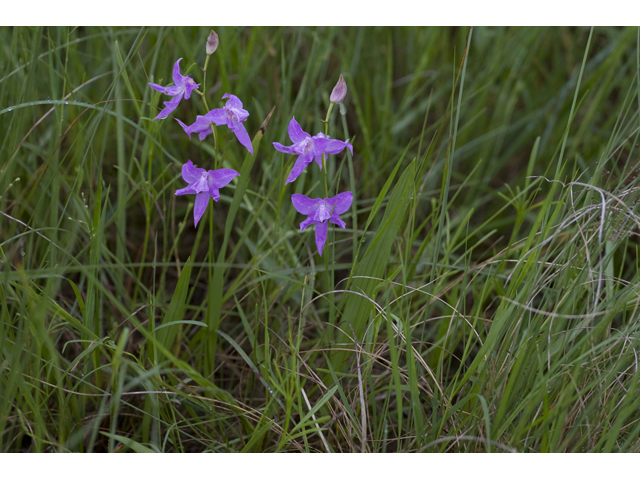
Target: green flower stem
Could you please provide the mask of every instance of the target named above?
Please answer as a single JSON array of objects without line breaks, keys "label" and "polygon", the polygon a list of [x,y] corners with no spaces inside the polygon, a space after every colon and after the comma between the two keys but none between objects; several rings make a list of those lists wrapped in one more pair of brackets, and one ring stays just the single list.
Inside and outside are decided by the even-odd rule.
[{"label": "green flower stem", "polygon": [[214,143],[214,170],[218,169],[218,145],[216,129],[216,125],[213,123],[211,123],[211,127],[213,135]]},{"label": "green flower stem", "polygon": [[[327,283],[329,291],[334,290],[334,279],[335,251],[334,245],[335,231],[335,226],[331,226],[327,231],[327,241],[331,246],[330,253],[325,250],[324,259],[325,267],[325,271],[327,274]],[[324,152],[322,156],[324,184],[325,186],[325,197],[330,199],[327,176],[328,178],[326,159],[326,155]],[[328,135],[330,117],[335,104],[331,101],[325,120],[325,136]],[[335,308],[329,308],[329,325],[334,325],[335,321]],[[330,293],[329,298],[330,305],[334,305],[334,295]],[[329,260],[328,256],[331,256],[331,263]],[[329,263],[331,266],[329,269]]]},{"label": "green flower stem", "polygon": [[[356,261],[355,255],[356,256],[358,241],[356,203],[355,198],[351,205],[353,238],[352,243],[353,260]],[[350,188],[351,192],[355,192],[356,190],[354,169],[353,162],[353,158],[350,151],[347,149],[347,153],[350,182]],[[341,109],[340,113],[341,113],[343,129],[345,139],[350,138],[346,118],[346,109]]]},{"label": "green flower stem", "polygon": [[[322,155],[323,172],[325,191],[325,197],[329,199],[329,193],[327,177],[328,176],[327,171],[326,159],[326,155],[324,152]],[[328,132],[330,116],[334,106],[334,103],[330,103],[324,123],[325,123],[325,136],[328,135]]]},{"label": "green flower stem", "polygon": [[[214,208],[209,208],[208,204],[207,210],[209,211],[209,234],[208,257],[209,262],[210,262],[208,275],[209,285],[213,285],[214,270],[213,266],[216,260],[214,254],[213,236],[214,223],[213,212]],[[202,97],[207,113],[211,111],[210,110],[205,94],[206,90],[206,84],[207,68],[211,55],[207,53],[203,70]],[[218,170],[218,145],[215,124],[211,123],[211,128],[214,141],[214,170]],[[211,346],[210,352],[215,352],[216,348],[217,338],[218,337],[214,336],[209,340],[215,344]],[[209,200],[209,205],[213,202],[211,198]],[[211,308],[210,304],[208,308]]]},{"label": "green flower stem", "polygon": [[196,90],[202,97],[206,108],[208,113],[210,111],[206,98],[205,91],[206,93],[206,78],[207,68],[209,61],[211,55],[207,55],[203,69],[204,74],[203,72],[202,92]]},{"label": "green flower stem", "polygon": [[[205,61],[203,69],[203,73],[202,92],[196,90],[197,93],[201,95],[207,112],[211,111],[210,110],[206,98],[205,91],[206,93],[206,82],[207,68],[211,55],[207,55]],[[215,124],[212,123],[211,126],[214,142],[214,170],[218,168],[218,145]]]}]

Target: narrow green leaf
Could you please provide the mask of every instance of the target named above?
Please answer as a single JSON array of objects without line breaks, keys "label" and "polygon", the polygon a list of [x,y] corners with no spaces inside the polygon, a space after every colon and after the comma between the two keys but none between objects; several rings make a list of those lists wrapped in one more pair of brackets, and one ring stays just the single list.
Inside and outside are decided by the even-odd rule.
[{"label": "narrow green leaf", "polygon": [[191,274],[192,266],[191,258],[189,257],[181,273],[170,303],[161,325],[156,328],[155,332],[162,330],[157,334],[158,342],[168,349],[171,349],[177,335],[179,329],[179,325],[184,322],[183,319],[186,309],[186,302]]},{"label": "narrow green leaf", "polygon": [[118,441],[130,448],[137,453],[157,453],[157,452],[129,438],[125,437],[121,435],[113,434],[108,432],[100,431],[100,434]]},{"label": "narrow green leaf", "polygon": [[312,419],[312,416],[329,400],[330,400],[338,389],[338,385],[335,385],[329,389],[321,398],[309,411],[300,421],[289,433],[288,438],[292,438],[293,433],[304,426],[311,419],[311,423],[315,423],[318,421]]},{"label": "narrow green leaf", "polygon": [[[411,195],[414,190],[415,174],[415,158],[404,171],[394,189],[388,203],[381,224],[361,260],[353,270],[352,280],[347,289],[362,293],[370,298],[375,297],[376,288],[382,283],[374,278],[383,278],[395,239],[404,222]],[[342,319],[349,324],[338,333],[337,344],[347,344],[351,342],[347,333],[353,328],[357,338],[361,339],[367,325],[373,306],[369,300],[359,295],[352,295],[348,295]],[[331,360],[338,370],[350,353],[343,350],[336,350]],[[375,277],[373,278],[358,278],[356,277]]]},{"label": "narrow green leaf", "polygon": [[188,324],[200,326],[205,327],[207,326],[206,323],[198,321],[192,320],[181,320],[177,321],[172,321],[165,323],[163,323],[157,327],[152,331],[156,332],[161,329],[164,328],[171,326],[177,325]]}]

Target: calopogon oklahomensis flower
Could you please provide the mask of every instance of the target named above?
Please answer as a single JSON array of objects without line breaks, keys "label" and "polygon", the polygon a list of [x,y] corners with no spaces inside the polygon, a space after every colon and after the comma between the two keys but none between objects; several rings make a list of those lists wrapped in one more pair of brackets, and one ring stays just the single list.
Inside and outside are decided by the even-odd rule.
[{"label": "calopogon oklahomensis flower", "polygon": [[289,136],[293,144],[290,146],[284,146],[277,142],[273,142],[274,147],[281,152],[298,156],[296,161],[285,183],[293,182],[314,159],[322,170],[322,153],[335,154],[339,153],[347,146],[353,155],[353,148],[351,144],[346,141],[332,139],[320,132],[316,136],[312,136],[302,130],[298,122],[293,117],[289,124],[288,129]]},{"label": "calopogon oklahomensis flower", "polygon": [[300,213],[304,215],[308,215],[308,218],[300,224],[301,231],[312,224],[316,224],[315,233],[315,237],[318,253],[322,256],[323,248],[327,240],[328,224],[330,222],[344,229],[346,225],[338,216],[348,211],[352,203],[353,195],[351,192],[343,192],[331,198],[323,198],[311,199],[301,194],[293,194],[291,198],[294,208]]},{"label": "calopogon oklahomensis flower", "polygon": [[222,98],[228,100],[223,108],[214,109],[202,116],[197,116],[196,120],[193,124],[188,126],[176,119],[191,139],[191,133],[197,133],[201,141],[205,139],[208,135],[212,133],[211,124],[220,125],[226,124],[235,134],[240,143],[253,155],[253,149],[251,141],[243,122],[248,118],[249,112],[243,108],[242,102],[234,95],[226,93]]},{"label": "calopogon oklahomensis flower", "polygon": [[165,107],[153,120],[161,119],[166,117],[175,110],[182,99],[189,99],[192,91],[198,88],[200,86],[189,76],[184,76],[180,74],[179,64],[182,58],[180,58],[175,62],[172,75],[174,84],[173,86],[164,87],[158,84],[150,83],[149,84],[153,89],[162,93],[173,97],[170,101],[164,102]]},{"label": "calopogon oklahomensis flower", "polygon": [[174,195],[196,194],[194,209],[194,224],[196,226],[206,210],[209,202],[209,197],[213,198],[216,203],[220,197],[219,189],[229,184],[233,178],[240,175],[237,171],[230,169],[206,170],[203,168],[196,168],[190,159],[182,168],[182,178],[190,185],[176,191]]}]

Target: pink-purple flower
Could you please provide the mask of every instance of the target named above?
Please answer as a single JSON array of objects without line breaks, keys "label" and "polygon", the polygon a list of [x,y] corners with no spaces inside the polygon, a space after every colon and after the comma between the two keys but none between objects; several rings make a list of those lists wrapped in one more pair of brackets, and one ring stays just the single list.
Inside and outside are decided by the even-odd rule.
[{"label": "pink-purple flower", "polygon": [[217,34],[215,31],[211,30],[211,32],[207,39],[206,43],[205,52],[206,50],[206,55],[212,55],[216,50],[219,44],[219,39]]},{"label": "pink-purple flower", "polygon": [[316,224],[315,237],[318,253],[322,256],[323,248],[327,240],[328,226],[328,222],[333,223],[344,229],[346,224],[338,217],[350,208],[354,195],[350,192],[343,192],[331,198],[325,198],[311,199],[301,194],[293,194],[291,198],[295,209],[300,213],[304,215],[308,215],[308,218],[300,224],[300,229],[303,230],[308,226],[314,223]]},{"label": "pink-purple flower", "polygon": [[342,75],[340,75],[339,79],[330,96],[330,102],[337,104],[342,103],[345,97],[347,92],[347,88],[346,83]]},{"label": "pink-purple flower", "polygon": [[293,144],[289,147],[276,142],[272,143],[277,150],[288,154],[299,155],[285,183],[293,182],[314,159],[322,170],[322,153],[335,154],[339,153],[347,146],[353,155],[353,148],[351,144],[346,141],[342,141],[335,139],[330,139],[330,137],[320,133],[313,137],[302,130],[298,122],[293,117],[289,124],[288,130],[289,136]]},{"label": "pink-purple flower", "polygon": [[203,168],[195,168],[190,159],[182,168],[182,178],[190,184],[187,187],[177,190],[174,195],[196,194],[194,210],[194,222],[196,226],[206,210],[209,202],[209,197],[213,198],[216,203],[220,197],[219,189],[230,183],[233,178],[240,175],[238,172],[232,169],[206,170]]},{"label": "pink-purple flower", "polygon": [[189,126],[178,120],[179,123],[191,139],[191,133],[198,133],[200,141],[204,140],[208,135],[212,133],[211,124],[220,125],[226,124],[235,134],[242,145],[253,155],[253,150],[251,140],[243,123],[249,115],[248,111],[244,109],[241,101],[234,95],[226,93],[222,98],[228,98],[228,100],[223,108],[214,109],[203,116],[197,116],[195,122]]},{"label": "pink-purple flower", "polygon": [[176,109],[178,105],[183,98],[188,99],[190,98],[191,92],[199,87],[191,77],[181,75],[179,65],[181,58],[175,62],[173,69],[173,78],[174,86],[165,87],[152,83],[148,83],[153,89],[165,94],[173,97],[170,101],[164,102],[165,107],[153,120],[167,117],[172,112]]}]

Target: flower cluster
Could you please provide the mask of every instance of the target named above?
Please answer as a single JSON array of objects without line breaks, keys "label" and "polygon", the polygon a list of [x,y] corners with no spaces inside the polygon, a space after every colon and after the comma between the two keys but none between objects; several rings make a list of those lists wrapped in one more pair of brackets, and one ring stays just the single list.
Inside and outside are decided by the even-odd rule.
[{"label": "flower cluster", "polygon": [[[226,93],[221,99],[228,99],[224,107],[211,110],[203,116],[197,116],[195,122],[188,126],[180,120],[176,120],[191,139],[191,133],[197,133],[201,142],[213,131],[214,125],[226,125],[234,133],[241,144],[253,155],[253,147],[248,133],[243,123],[249,115],[239,98],[234,95]],[[219,189],[230,183],[233,178],[240,175],[237,171],[230,169],[207,170],[195,167],[190,159],[182,168],[182,179],[188,183],[187,187],[177,190],[174,195],[196,194],[194,209],[194,222],[196,226],[206,210],[210,196],[216,202],[220,199]],[[171,100],[164,102],[165,107],[154,119],[164,119],[177,108],[182,99],[188,100],[194,90],[204,97],[204,93],[198,91],[199,85],[188,75],[183,76],[180,72],[180,63],[182,59],[178,59],[174,65],[172,77],[174,85],[165,87],[154,83],[149,83],[150,87],[166,95],[172,96]],[[206,45],[207,62],[210,55],[214,53],[218,46],[219,41],[216,33],[212,30],[207,40]]]},{"label": "flower cluster", "polygon": [[[353,147],[350,142],[331,138],[325,133],[320,132],[314,136],[302,130],[300,125],[293,116],[288,127],[288,133],[292,143],[288,147],[274,141],[273,145],[279,151],[297,157],[284,184],[292,183],[301,175],[305,168],[315,160],[322,171],[326,156],[341,153],[346,147],[353,155]],[[328,233],[328,226],[330,222],[344,229],[346,224],[338,217],[350,209],[353,199],[353,192],[342,192],[331,198],[317,198],[313,199],[301,194],[293,194],[291,198],[294,208],[308,218],[299,224],[301,231],[313,224],[315,225],[315,237],[318,253],[322,256]],[[200,141],[204,141],[209,134],[213,133],[215,138],[215,127],[225,125],[234,133],[241,145],[253,155],[253,145],[244,123],[249,116],[249,112],[243,108],[243,102],[236,96],[225,92],[222,98],[227,100],[223,107],[211,109],[203,115],[198,115],[194,123],[188,125],[176,117],[175,119],[191,140],[191,134],[197,134]],[[205,212],[211,197],[216,203],[220,198],[220,189],[229,184],[239,173],[232,169],[209,170],[195,167],[192,161],[188,160],[182,167],[182,178],[189,185],[174,192],[177,196],[191,194],[196,195],[194,207],[194,223],[196,227]],[[182,100],[189,100],[193,91],[205,98],[203,79],[203,91],[197,90],[200,86],[188,75],[182,75],[180,71],[181,58],[174,63],[172,75],[173,85],[163,86],[149,82],[150,87],[173,98],[164,102],[165,106],[154,119],[162,119],[174,112]],[[339,104],[342,112],[343,107],[342,103],[347,93],[347,87],[342,74],[330,96],[331,105],[327,114],[327,123],[334,105]],[[218,49],[219,39],[216,33],[212,30],[205,44],[206,59],[204,73],[206,80],[206,68],[210,56]],[[325,169],[325,189],[327,189],[326,174]]]},{"label": "flower cluster", "polygon": [[[333,139],[321,132],[314,136],[304,131],[293,116],[288,127],[288,133],[293,145],[285,146],[277,142],[272,143],[277,150],[284,153],[298,156],[286,180],[285,184],[295,181],[309,164],[314,160],[322,171],[323,165],[323,155],[337,154],[348,148],[353,156],[353,146],[347,141]],[[327,239],[329,221],[343,229],[347,225],[338,217],[349,209],[353,200],[353,194],[349,192],[342,192],[331,198],[319,198],[313,199],[301,194],[293,194],[291,198],[294,208],[300,213],[309,217],[300,224],[301,231],[315,223],[315,237],[318,253],[322,256],[324,246]],[[332,93],[330,99],[331,103],[330,112],[333,105],[341,103],[346,96],[347,88],[342,74]]]}]

